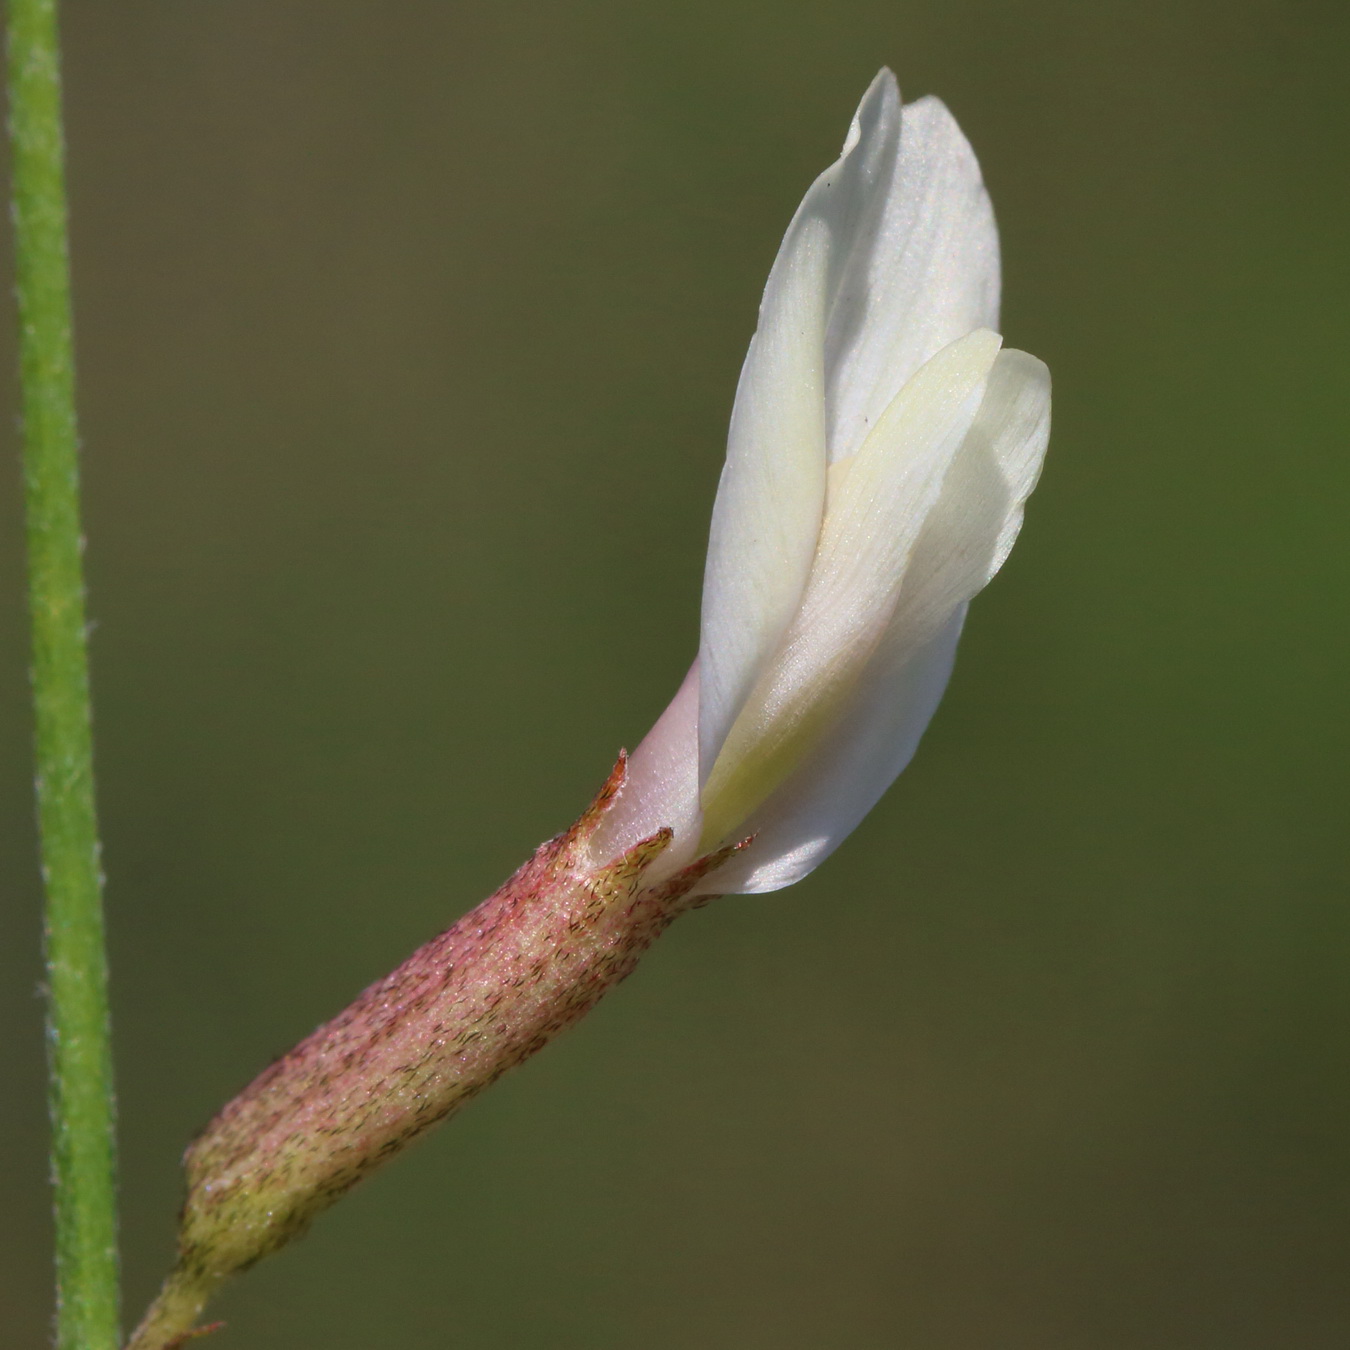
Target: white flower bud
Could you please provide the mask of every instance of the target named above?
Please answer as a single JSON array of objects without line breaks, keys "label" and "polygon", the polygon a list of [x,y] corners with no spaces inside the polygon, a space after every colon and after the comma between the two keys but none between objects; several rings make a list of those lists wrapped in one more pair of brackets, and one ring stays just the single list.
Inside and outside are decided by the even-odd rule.
[{"label": "white flower bud", "polygon": [[1008,555],[1040,468],[1049,435],[1050,381],[1045,365],[1022,352],[1002,350],[998,334],[999,264],[996,225],[973,152],[946,108],[931,96],[902,108],[894,76],[882,70],[861,102],[839,159],[816,180],[795,215],[771,271],[738,388],[708,546],[699,657],[678,694],[634,755],[629,781],[596,843],[614,854],[664,826],[676,836],[660,867],[674,869],[726,843],[753,836],[753,842],[700,884],[704,892],[761,892],[786,886],[816,867],[856,825],[909,761],[946,685],[968,600],[985,585]]}]

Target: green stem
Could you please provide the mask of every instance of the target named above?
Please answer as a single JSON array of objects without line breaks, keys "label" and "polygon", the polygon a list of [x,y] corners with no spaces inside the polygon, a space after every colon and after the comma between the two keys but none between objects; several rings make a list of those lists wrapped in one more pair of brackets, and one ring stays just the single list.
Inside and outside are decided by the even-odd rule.
[{"label": "green stem", "polygon": [[45,923],[57,1266],[57,1346],[62,1350],[114,1350],[119,1340],[113,1138],[113,1108],[99,850],[94,803],[82,563],[56,0],[8,0],[8,73],[19,313],[24,452],[36,732],[37,794],[46,900]]}]

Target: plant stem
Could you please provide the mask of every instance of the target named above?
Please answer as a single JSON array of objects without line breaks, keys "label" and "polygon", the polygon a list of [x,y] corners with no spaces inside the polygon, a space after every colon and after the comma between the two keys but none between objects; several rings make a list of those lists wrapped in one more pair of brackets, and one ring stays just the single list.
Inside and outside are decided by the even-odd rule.
[{"label": "plant stem", "polygon": [[114,1350],[119,1341],[111,1068],[99,850],[94,802],[82,563],[56,0],[8,0],[8,75],[19,315],[29,578],[33,652],[38,809],[46,900],[45,922],[57,1276],[57,1345],[60,1350]]}]

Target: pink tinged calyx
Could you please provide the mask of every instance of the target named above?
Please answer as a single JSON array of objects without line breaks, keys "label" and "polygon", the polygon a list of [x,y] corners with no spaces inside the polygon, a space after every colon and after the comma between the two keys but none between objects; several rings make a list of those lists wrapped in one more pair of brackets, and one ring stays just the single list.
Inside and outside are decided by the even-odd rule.
[{"label": "pink tinged calyx", "polygon": [[601,864],[594,862],[592,841],[623,787],[628,761],[622,757],[597,798],[571,829],[544,844],[499,890],[258,1076],[212,1120],[185,1153],[187,1192],[180,1220],[178,1261],[127,1350],[169,1350],[190,1333],[208,1298],[222,1282],[290,1242],[351,1187],[573,1023],[634,968],[642,953],[677,916],[707,899],[696,884],[735,853],[735,844],[656,877],[652,867],[669,848],[673,832],[661,828]]}]

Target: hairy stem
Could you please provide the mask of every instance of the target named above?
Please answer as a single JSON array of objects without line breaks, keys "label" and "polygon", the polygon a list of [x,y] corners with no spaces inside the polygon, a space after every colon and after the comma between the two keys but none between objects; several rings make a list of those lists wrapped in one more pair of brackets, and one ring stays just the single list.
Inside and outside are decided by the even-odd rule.
[{"label": "hairy stem", "polygon": [[100,863],[94,800],[84,604],[57,15],[55,0],[8,0],[8,77],[20,346],[38,809],[46,899],[45,926],[57,1277],[57,1345],[60,1350],[114,1350],[119,1341],[112,1091]]}]

